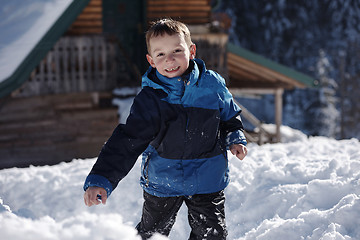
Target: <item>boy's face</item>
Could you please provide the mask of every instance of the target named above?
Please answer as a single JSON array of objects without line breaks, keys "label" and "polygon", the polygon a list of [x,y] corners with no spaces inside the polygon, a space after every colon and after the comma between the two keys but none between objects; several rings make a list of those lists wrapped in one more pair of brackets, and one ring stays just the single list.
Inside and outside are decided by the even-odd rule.
[{"label": "boy's face", "polygon": [[188,46],[185,40],[183,35],[179,34],[169,35],[164,33],[164,35],[151,38],[149,42],[150,44],[150,52],[146,56],[149,63],[153,68],[156,68],[159,73],[166,77],[171,78],[180,76],[186,71],[189,66],[189,60],[195,58],[196,50],[195,44]]}]

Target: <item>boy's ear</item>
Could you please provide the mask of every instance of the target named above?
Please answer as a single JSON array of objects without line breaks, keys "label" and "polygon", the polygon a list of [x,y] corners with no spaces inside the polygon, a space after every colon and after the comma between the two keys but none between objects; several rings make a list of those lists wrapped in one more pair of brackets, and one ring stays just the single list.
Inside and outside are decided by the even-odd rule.
[{"label": "boy's ear", "polygon": [[190,59],[194,59],[196,55],[196,45],[194,44],[193,43],[190,47]]},{"label": "boy's ear", "polygon": [[156,68],[155,64],[152,58],[149,54],[146,54],[146,56],[148,63],[152,66],[150,67]]}]

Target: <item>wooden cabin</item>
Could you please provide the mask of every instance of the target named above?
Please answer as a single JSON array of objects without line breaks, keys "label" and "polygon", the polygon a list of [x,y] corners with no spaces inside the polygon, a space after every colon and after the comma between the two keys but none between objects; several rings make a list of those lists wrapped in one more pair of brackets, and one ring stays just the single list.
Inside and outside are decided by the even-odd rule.
[{"label": "wooden cabin", "polygon": [[70,161],[75,158],[85,158],[97,156],[103,144],[107,140],[118,123],[118,109],[112,105],[112,90],[121,84],[128,85],[132,76],[126,66],[126,60],[119,54],[117,45],[114,41],[110,41],[103,35],[103,4],[101,0],[85,1],[73,1],[46,33],[39,42],[11,76],[0,83],[0,168],[15,167],[25,167],[31,165],[55,164],[64,161]]},{"label": "wooden cabin", "polygon": [[[197,56],[206,60],[207,68],[216,70],[224,76],[233,94],[241,94],[245,91],[256,93],[271,92],[277,95],[277,123],[281,125],[281,99],[282,91],[287,88],[310,86],[312,79],[306,76],[282,67],[262,58],[250,54],[244,54],[244,50],[228,43],[228,36],[224,28],[228,28],[230,20],[224,15],[211,13],[210,0],[150,0],[136,1],[114,0],[93,0],[77,1],[73,0],[39,42],[23,60],[12,74],[0,83],[0,168],[15,167],[25,167],[31,165],[55,164],[64,161],[70,161],[75,158],[85,158],[96,157],[102,146],[118,123],[118,110],[112,105],[113,89],[127,86],[140,86],[141,76],[148,66],[145,57],[146,49],[144,34],[150,21],[165,17],[170,17],[184,22],[189,26],[193,40],[197,45]],[[249,135],[255,142],[260,139]],[[253,117],[255,124],[262,125]],[[212,24],[216,19],[220,24]]]}]

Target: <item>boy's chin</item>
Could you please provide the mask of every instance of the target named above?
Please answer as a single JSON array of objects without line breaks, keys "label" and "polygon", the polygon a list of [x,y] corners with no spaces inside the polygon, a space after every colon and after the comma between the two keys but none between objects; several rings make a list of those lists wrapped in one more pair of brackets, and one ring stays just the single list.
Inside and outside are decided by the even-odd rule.
[{"label": "boy's chin", "polygon": [[167,75],[164,77],[170,78],[168,79],[172,78],[176,78],[182,76],[180,75]]},{"label": "boy's chin", "polygon": [[174,78],[179,77],[185,72],[170,73],[164,72],[166,73],[162,74],[164,76],[168,78]]}]

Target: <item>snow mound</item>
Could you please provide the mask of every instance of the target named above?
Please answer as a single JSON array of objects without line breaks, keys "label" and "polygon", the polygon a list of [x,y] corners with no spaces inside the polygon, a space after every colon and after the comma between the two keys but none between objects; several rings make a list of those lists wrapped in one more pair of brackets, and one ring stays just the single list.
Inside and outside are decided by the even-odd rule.
[{"label": "snow mound", "polygon": [[[299,130],[294,129],[287,126],[282,125],[281,127],[280,125],[281,142],[284,143],[299,141],[302,141],[307,139],[307,135],[306,135]],[[269,133],[273,135],[277,134],[276,133],[276,125],[274,124],[262,124],[261,126]],[[254,129],[255,132],[259,132],[259,129],[257,128]]]},{"label": "snow mound", "polygon": [[[249,153],[245,160],[240,161],[231,155],[229,162],[231,181],[225,192],[227,223],[229,233],[228,240],[275,240],[297,239],[316,240],[360,239],[360,146],[358,139],[343,140],[339,141],[323,137],[302,138],[300,134],[294,142],[259,145],[249,143],[248,147]],[[113,193],[106,205],[88,208],[83,203],[83,182],[96,159],[77,160],[53,166],[33,167],[21,169],[13,168],[0,171],[0,239],[57,239],[61,240],[98,239],[111,239],[140,240],[134,229],[140,219],[142,207],[142,191],[139,185],[140,161],[137,162],[132,170]],[[188,239],[190,231],[187,221],[186,207],[182,206],[169,239],[174,240]],[[167,239],[158,235],[152,239]]]},{"label": "snow mound", "polygon": [[0,213],[3,212],[8,211],[6,212],[11,212],[10,207],[6,205],[3,204],[3,201],[0,197]]}]

